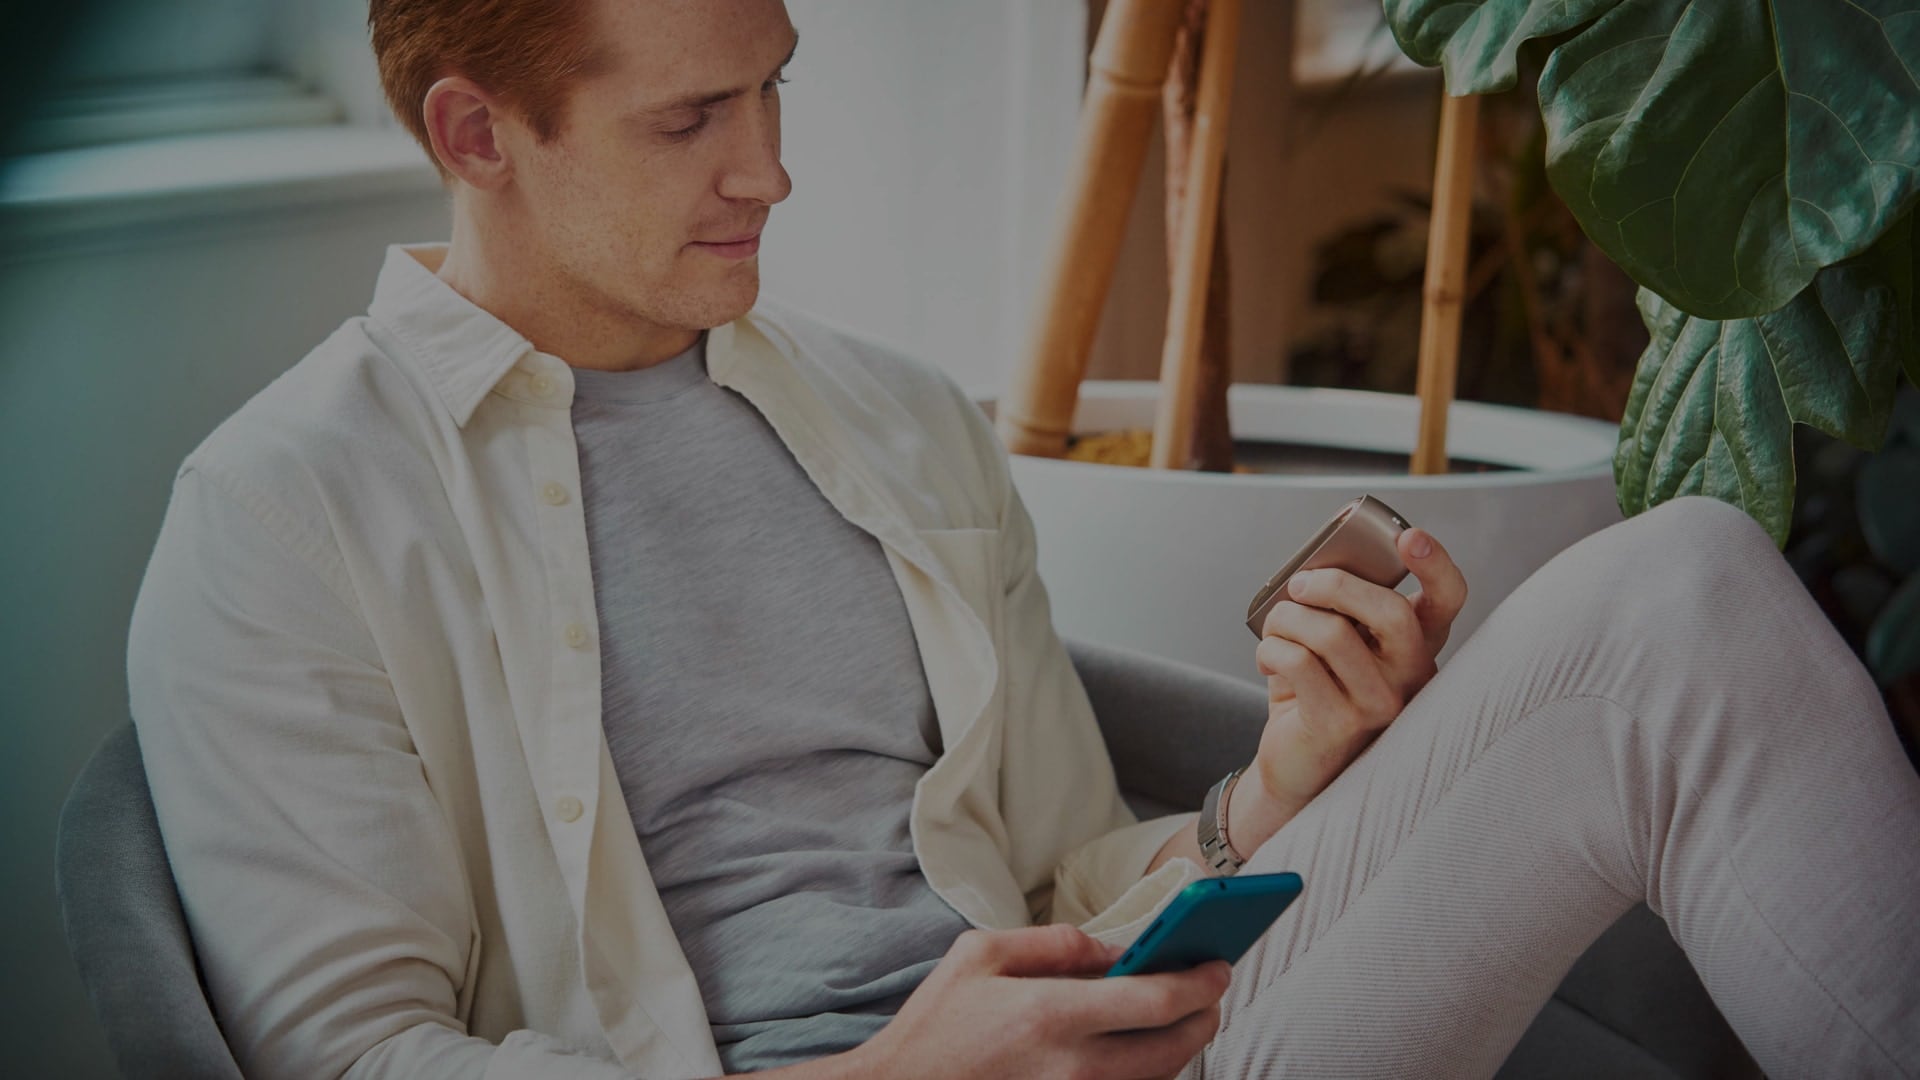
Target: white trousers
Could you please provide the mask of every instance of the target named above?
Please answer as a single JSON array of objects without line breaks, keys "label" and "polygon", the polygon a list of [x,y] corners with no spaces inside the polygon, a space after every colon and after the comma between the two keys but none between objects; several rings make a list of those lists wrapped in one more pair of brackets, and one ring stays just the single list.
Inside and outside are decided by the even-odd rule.
[{"label": "white trousers", "polygon": [[1184,1077],[1490,1076],[1584,949],[1637,900],[1666,920],[1730,1024],[1771,1078],[1920,1076],[1920,787],[1872,681],[1759,526],[1735,507],[1688,496],[1587,537],[1557,556],[1506,599],[1363,756],[1251,858],[1243,873],[1299,871],[1306,892],[1236,967],[1218,1035]]}]

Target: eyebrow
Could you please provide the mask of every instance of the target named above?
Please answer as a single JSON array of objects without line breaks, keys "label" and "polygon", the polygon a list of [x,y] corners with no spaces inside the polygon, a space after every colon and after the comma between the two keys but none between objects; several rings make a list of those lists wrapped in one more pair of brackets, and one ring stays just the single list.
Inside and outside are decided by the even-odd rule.
[{"label": "eyebrow", "polygon": [[[740,96],[757,87],[737,87],[725,90],[692,93],[659,104],[643,107],[638,115],[654,115],[684,110],[705,108]],[[795,31],[793,43],[787,55],[774,70],[774,76],[791,63],[797,50],[799,35]]]}]

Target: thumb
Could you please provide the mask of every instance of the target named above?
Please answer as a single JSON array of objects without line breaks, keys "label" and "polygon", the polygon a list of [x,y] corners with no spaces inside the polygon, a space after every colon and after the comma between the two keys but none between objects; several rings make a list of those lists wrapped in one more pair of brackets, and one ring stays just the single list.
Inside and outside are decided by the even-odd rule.
[{"label": "thumb", "polygon": [[1452,624],[1464,606],[1468,591],[1464,575],[1443,545],[1426,530],[1410,528],[1402,532],[1400,539],[1403,560],[1421,585],[1412,600],[1416,616],[1431,649],[1436,653],[1446,644]]},{"label": "thumb", "polygon": [[1121,947],[1108,945],[1069,924],[1058,923],[1047,925],[996,932],[989,966],[999,974],[1026,977],[1075,976],[1101,973],[1115,962],[1122,951]]}]

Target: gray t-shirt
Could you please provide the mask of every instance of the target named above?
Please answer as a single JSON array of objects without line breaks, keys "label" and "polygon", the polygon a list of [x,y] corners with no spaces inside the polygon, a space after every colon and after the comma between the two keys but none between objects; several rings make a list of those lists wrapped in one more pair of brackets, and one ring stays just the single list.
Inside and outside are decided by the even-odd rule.
[{"label": "gray t-shirt", "polygon": [[656,885],[699,983],[723,1065],[731,1072],[770,1068],[843,1051],[864,1042],[882,1027],[968,924],[926,882],[911,846],[908,817],[915,786],[941,749],[931,699],[902,597],[878,541],[839,515],[750,402],[706,376],[703,343],[660,365],[629,372],[576,371],[574,411],[603,666],[603,721],[615,768]]}]

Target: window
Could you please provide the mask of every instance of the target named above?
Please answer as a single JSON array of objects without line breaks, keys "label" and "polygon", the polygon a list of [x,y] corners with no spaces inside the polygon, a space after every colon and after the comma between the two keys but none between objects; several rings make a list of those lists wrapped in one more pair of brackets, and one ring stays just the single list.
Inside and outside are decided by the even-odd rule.
[{"label": "window", "polygon": [[29,153],[137,139],[258,127],[279,127],[333,123],[343,119],[340,105],[291,76],[275,42],[283,8],[270,0],[99,0],[56,62],[48,91],[13,139],[13,152]]}]

